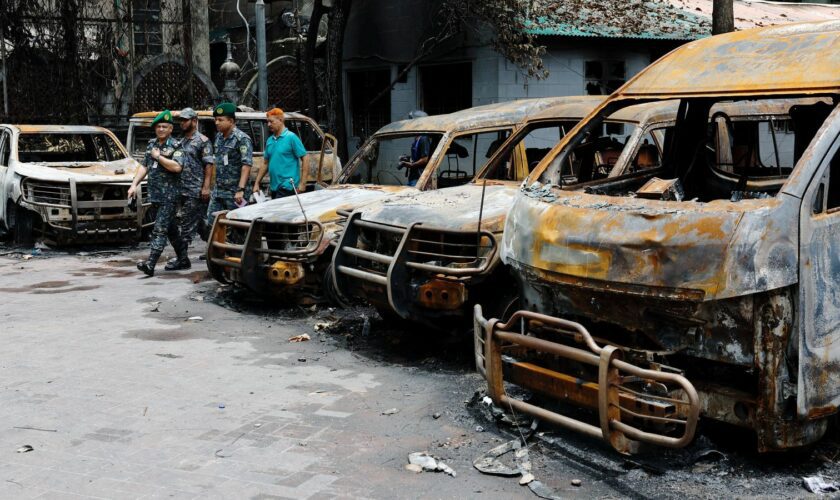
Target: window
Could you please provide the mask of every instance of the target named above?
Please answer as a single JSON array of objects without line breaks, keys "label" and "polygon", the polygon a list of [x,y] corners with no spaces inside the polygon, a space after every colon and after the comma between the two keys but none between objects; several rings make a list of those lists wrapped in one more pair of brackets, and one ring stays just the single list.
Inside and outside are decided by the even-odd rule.
[{"label": "window", "polygon": [[[518,181],[524,179],[532,168],[565,136],[566,132],[577,124],[573,121],[540,123],[530,126],[525,136],[520,135],[517,140],[508,144],[506,152],[501,156],[483,177],[493,180],[501,180]],[[518,172],[515,158],[520,152],[524,152],[527,169]]]},{"label": "window", "polygon": [[462,110],[472,107],[472,63],[443,64],[420,67],[421,93],[421,109],[431,115],[444,114]]},{"label": "window", "polygon": [[18,142],[18,157],[21,162],[104,162],[124,159],[125,157],[119,147],[109,135],[102,134],[34,133],[32,134],[20,134]]},{"label": "window", "polygon": [[587,95],[607,95],[611,94],[626,82],[626,70],[624,61],[585,61],[585,90]]},{"label": "window", "polygon": [[[362,147],[346,167],[338,183],[359,184],[392,185],[408,185],[408,171],[400,166],[402,157],[410,156],[412,146],[415,142],[416,134],[407,135],[372,137]],[[431,156],[433,156],[442,135],[426,133],[425,135],[431,140]]]},{"label": "window", "polygon": [[453,139],[441,160],[437,175],[437,187],[441,188],[462,185],[473,179],[477,171],[481,169],[489,158],[495,153],[498,148],[510,135],[510,129],[462,135]]},{"label": "window", "polygon": [[314,127],[307,120],[289,120],[287,119],[285,123],[287,127],[299,137],[304,146],[307,151],[320,151],[322,143],[322,137]]},{"label": "window", "polygon": [[139,56],[158,55],[162,53],[161,12],[161,4],[160,0],[133,0],[132,9],[135,54]]},{"label": "window", "polygon": [[8,166],[11,148],[10,138],[11,139],[9,132],[4,131],[0,137],[0,166]]},{"label": "window", "polygon": [[[390,83],[390,70],[386,69],[352,72],[348,72],[352,134],[363,139],[371,135],[384,126],[391,122],[391,100],[389,87]],[[374,98],[384,91],[386,92],[374,102]]]}]

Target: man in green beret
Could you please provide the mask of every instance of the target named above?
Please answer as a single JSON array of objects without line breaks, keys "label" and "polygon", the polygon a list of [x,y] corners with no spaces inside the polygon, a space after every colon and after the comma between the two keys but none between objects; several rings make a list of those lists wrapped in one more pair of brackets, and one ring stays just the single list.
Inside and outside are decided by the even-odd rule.
[{"label": "man in green beret", "polygon": [[183,167],[172,158],[179,144],[172,138],[173,124],[172,114],[168,109],[157,115],[152,124],[156,137],[148,142],[142,165],[138,169],[128,193],[129,198],[134,198],[140,182],[148,175],[149,197],[156,217],[150,243],[150,252],[148,260],[137,263],[137,268],[148,276],[153,276],[156,265],[165,247],[168,238],[179,258],[186,258],[187,248],[180,235],[176,221],[177,208],[180,191],[180,174]]},{"label": "man in green beret", "polygon": [[219,211],[232,210],[246,203],[244,196],[248,188],[250,172],[253,162],[253,145],[249,136],[235,126],[236,104],[225,102],[216,106],[213,111],[217,132],[214,143],[215,167],[216,177],[207,214],[208,227],[212,227],[214,220],[214,214]]}]

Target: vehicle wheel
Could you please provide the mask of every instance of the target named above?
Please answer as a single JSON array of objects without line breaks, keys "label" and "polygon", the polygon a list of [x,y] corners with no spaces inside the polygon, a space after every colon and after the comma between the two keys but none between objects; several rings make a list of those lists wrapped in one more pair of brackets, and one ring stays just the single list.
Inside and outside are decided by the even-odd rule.
[{"label": "vehicle wheel", "polygon": [[331,304],[343,308],[348,308],[349,306],[348,302],[342,297],[336,288],[332,276],[332,265],[327,267],[322,280],[322,288],[325,300]]},{"label": "vehicle wheel", "polygon": [[29,210],[13,205],[13,241],[16,245],[27,246],[31,246],[35,243],[34,234],[34,229],[37,215]]}]

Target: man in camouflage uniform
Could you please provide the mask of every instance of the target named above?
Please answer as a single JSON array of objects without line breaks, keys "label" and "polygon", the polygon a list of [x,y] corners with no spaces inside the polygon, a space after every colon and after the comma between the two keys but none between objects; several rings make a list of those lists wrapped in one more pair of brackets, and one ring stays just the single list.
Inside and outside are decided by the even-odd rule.
[{"label": "man in camouflage uniform", "polygon": [[183,167],[172,158],[179,144],[171,136],[173,128],[172,113],[167,110],[160,113],[152,122],[156,138],[149,141],[142,164],[138,169],[128,193],[129,198],[134,198],[141,181],[148,175],[149,196],[156,218],[150,242],[150,254],[148,260],[137,263],[137,268],[149,276],[153,276],[156,264],[164,249],[168,238],[179,258],[186,257],[186,248],[180,236],[175,218],[180,190],[180,174]]},{"label": "man in camouflage uniform", "polygon": [[214,145],[214,150],[216,177],[207,214],[208,227],[212,227],[214,220],[214,213],[227,210],[232,210],[244,203],[244,195],[247,191],[251,167],[253,163],[253,145],[249,136],[236,127],[235,122],[236,106],[232,103],[226,102],[215,107],[213,113],[217,129]]},{"label": "man in camouflage uniform", "polygon": [[[183,169],[180,175],[181,191],[179,201],[177,218],[180,235],[184,243],[188,247],[206,213],[206,202],[209,198],[213,164],[213,149],[209,138],[198,131],[198,114],[191,108],[185,108],[179,113],[180,127],[184,134],[180,141],[179,147],[175,152],[173,158]],[[191,264],[185,253],[183,260],[177,257],[170,260],[165,267],[166,270],[191,269]]]}]

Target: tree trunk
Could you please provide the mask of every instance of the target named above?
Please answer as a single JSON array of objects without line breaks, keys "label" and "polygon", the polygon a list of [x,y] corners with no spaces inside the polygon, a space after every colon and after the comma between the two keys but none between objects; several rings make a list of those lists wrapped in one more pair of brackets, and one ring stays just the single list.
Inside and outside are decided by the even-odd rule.
[{"label": "tree trunk", "polygon": [[352,4],[352,0],[334,0],[333,7],[329,13],[328,30],[326,45],[326,91],[325,102],[328,127],[332,134],[336,136],[339,142],[338,150],[341,158],[347,160],[347,136],[345,122],[343,86],[343,44],[348,15]]},{"label": "tree trunk", "polygon": [[317,47],[318,29],[322,18],[325,12],[325,9],[321,0],[315,0],[308,28],[304,54],[305,62],[304,73],[305,71],[305,86],[307,93],[307,109],[306,114],[317,121],[318,121],[321,115],[318,109],[318,101],[317,82],[315,72],[315,52]]},{"label": "tree trunk", "polygon": [[713,5],[712,22],[713,20],[712,34],[715,35],[734,31],[734,15],[733,0],[714,0]]},{"label": "tree trunk", "polygon": [[63,60],[61,64],[63,71],[65,102],[67,103],[66,118],[71,123],[87,123],[87,107],[81,91],[79,67],[80,62],[79,47],[79,40],[80,32],[78,24],[79,18],[79,7],[78,0],[63,0],[61,4],[62,28],[64,37],[62,54]]}]

